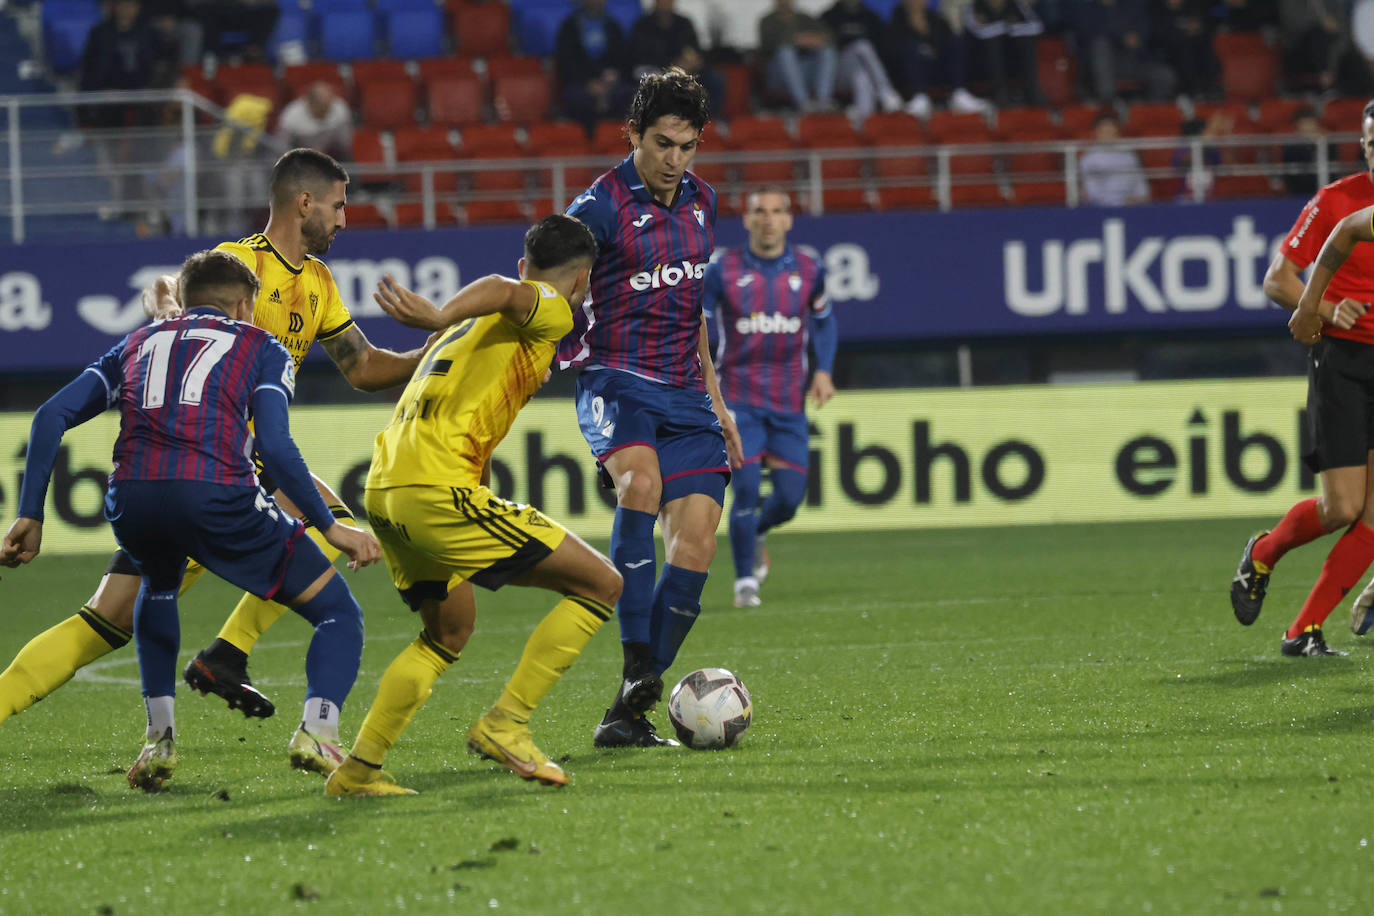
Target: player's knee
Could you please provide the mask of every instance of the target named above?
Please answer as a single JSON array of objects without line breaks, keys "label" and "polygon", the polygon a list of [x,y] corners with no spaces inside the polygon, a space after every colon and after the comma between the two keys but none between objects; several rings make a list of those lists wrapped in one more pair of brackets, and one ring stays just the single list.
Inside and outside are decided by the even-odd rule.
[{"label": "player's knee", "polygon": [[619,599],[623,588],[623,576],[607,558],[600,558],[595,576],[591,584],[590,592],[588,596],[609,606],[614,606]]},{"label": "player's knee", "polygon": [[450,652],[457,654],[462,652],[474,631],[475,619],[466,615],[448,615],[440,614],[426,622],[426,631],[433,640]]},{"label": "player's knee", "polygon": [[1362,502],[1339,495],[1322,497],[1320,516],[1324,526],[1329,531],[1336,531],[1347,527],[1362,517],[1364,507]]},{"label": "player's knee", "polygon": [[799,505],[799,501],[792,501],[788,500],[780,503],[778,507],[776,523],[783,523],[789,521],[796,515]]},{"label": "player's knee", "polygon": [[639,471],[631,471],[624,474],[616,481],[617,499],[619,505],[644,511],[656,511],[662,495],[662,480],[655,474]]}]

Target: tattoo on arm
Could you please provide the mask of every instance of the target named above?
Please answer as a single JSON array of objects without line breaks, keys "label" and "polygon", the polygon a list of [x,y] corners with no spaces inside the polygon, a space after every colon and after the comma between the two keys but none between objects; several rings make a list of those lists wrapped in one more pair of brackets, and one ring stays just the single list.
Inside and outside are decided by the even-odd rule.
[{"label": "tattoo on arm", "polygon": [[1320,251],[1317,263],[1334,273],[1340,268],[1349,256],[1349,252],[1339,250],[1328,241]]},{"label": "tattoo on arm", "polygon": [[361,359],[370,346],[363,332],[355,325],[340,334],[320,343],[337,366],[342,374],[351,381],[360,364]]}]

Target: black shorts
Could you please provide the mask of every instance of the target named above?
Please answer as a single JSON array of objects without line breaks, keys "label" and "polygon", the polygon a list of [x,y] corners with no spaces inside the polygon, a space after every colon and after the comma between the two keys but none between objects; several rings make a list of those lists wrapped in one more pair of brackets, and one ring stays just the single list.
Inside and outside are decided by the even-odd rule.
[{"label": "black shorts", "polygon": [[1334,468],[1368,465],[1370,449],[1374,449],[1374,345],[1340,338],[1324,337],[1310,349],[1308,357],[1308,394],[1304,433],[1310,448],[1303,455],[1303,461],[1311,471],[1319,472]]}]

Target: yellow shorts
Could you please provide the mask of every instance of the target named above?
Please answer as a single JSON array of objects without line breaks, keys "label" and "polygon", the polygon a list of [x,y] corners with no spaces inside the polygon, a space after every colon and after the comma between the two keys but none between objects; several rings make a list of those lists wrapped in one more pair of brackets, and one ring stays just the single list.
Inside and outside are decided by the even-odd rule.
[{"label": "yellow shorts", "polygon": [[364,504],[369,523],[379,541],[395,586],[412,610],[418,610],[421,601],[428,599],[442,600],[452,587],[465,580],[493,591],[525,572],[551,554],[566,537],[566,530],[537,509],[498,498],[486,487],[409,486],[366,490]]}]

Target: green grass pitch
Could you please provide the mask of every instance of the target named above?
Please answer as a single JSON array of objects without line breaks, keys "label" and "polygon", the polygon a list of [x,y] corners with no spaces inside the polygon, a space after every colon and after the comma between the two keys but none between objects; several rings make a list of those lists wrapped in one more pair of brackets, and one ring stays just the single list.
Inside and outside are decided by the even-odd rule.
[{"label": "green grass pitch", "polygon": [[[1228,521],[830,535],[778,533],[771,539],[775,573],[757,610],[731,608],[725,538],[705,599],[706,608],[672,675],[713,664],[735,670],[755,696],[755,723],[739,747],[725,752],[593,750],[589,738],[619,674],[616,624],[608,624],[536,714],[535,739],[574,776],[562,791],[531,785],[465,752],[463,734],[499,691],[531,627],[552,603],[542,592],[479,593],[479,628],[463,659],[442,679],[387,764],[419,797],[335,801],[322,796],[320,778],[288,770],[285,751],[303,698],[304,622],[288,616],[263,638],[251,670],[280,708],[276,718],[254,722],[183,690],[178,701],[181,765],[165,794],[132,792],[123,779],[142,737],[133,648],[110,655],[45,701],[0,726],[0,913],[286,912],[741,913],[1367,913],[1373,911],[1374,712],[1369,690],[1374,648],[1348,634],[1343,606],[1327,625],[1331,644],[1352,650],[1349,659],[1281,659],[1277,643],[1326,553],[1313,545],[1285,559],[1258,625],[1242,629],[1232,618],[1225,589],[1251,523]],[[46,556],[0,580],[0,663],[40,629],[74,611],[98,579],[104,558]],[[351,739],[387,662],[418,630],[378,567],[348,575],[367,612],[368,638],[360,679],[343,716]],[[235,599],[227,585],[206,579],[183,600],[183,660],[211,637]]]}]

